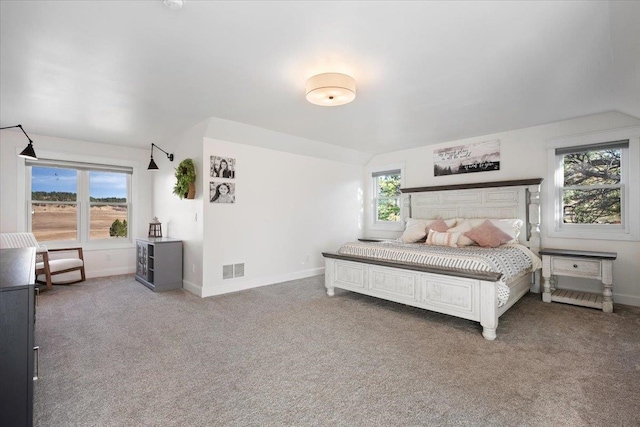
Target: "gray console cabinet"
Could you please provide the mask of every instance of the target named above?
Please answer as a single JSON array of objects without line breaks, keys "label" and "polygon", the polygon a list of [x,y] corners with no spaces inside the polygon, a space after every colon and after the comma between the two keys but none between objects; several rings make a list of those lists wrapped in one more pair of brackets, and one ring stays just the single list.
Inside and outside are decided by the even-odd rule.
[{"label": "gray console cabinet", "polygon": [[162,291],[182,288],[182,277],[183,273],[182,262],[182,241],[180,240],[162,237],[156,238],[136,238],[136,272],[135,277],[137,281],[155,291]]},{"label": "gray console cabinet", "polygon": [[31,426],[33,418],[33,393],[37,370],[34,370],[34,357],[38,347],[34,347],[35,297],[35,248],[22,248],[18,249],[0,249],[0,425],[4,427]]}]

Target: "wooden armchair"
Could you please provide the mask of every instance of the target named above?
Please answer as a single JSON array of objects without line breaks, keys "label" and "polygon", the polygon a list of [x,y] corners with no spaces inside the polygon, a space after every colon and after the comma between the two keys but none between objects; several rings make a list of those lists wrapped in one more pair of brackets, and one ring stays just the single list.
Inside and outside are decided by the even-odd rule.
[{"label": "wooden armchair", "polygon": [[[35,247],[37,252],[36,269],[37,282],[45,284],[47,289],[51,289],[53,284],[68,284],[80,282],[86,280],[82,247],[54,249],[47,249],[44,245],[39,245],[33,233],[0,233],[0,248],[12,248]],[[77,252],[77,256],[66,258],[50,258],[49,254],[54,252]]]}]

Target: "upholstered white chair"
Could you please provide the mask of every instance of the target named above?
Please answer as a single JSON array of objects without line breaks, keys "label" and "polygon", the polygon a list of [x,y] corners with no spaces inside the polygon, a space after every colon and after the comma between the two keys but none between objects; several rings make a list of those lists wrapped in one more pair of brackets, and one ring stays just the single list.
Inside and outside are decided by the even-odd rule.
[{"label": "upholstered white chair", "polygon": [[[37,252],[36,269],[37,281],[46,285],[46,289],[51,289],[53,284],[68,284],[80,282],[86,280],[84,265],[83,252],[81,247],[54,249],[47,249],[44,245],[39,245],[33,233],[21,232],[23,233],[0,233],[0,249],[13,248],[35,247]],[[77,256],[66,258],[58,258],[52,259],[48,254],[54,252],[59,253],[76,252]]]}]

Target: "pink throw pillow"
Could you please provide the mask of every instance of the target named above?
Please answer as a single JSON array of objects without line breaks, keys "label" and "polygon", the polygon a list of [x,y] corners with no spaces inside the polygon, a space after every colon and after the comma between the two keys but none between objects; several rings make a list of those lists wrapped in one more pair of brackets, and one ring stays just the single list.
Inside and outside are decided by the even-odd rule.
[{"label": "pink throw pillow", "polygon": [[428,235],[430,230],[433,230],[439,232],[445,232],[450,228],[442,218],[437,218],[436,220],[427,225],[425,229],[426,235]]},{"label": "pink throw pillow", "polygon": [[473,240],[480,246],[495,248],[514,239],[513,237],[504,232],[493,224],[488,220],[485,220],[482,224],[475,228],[464,233],[465,236]]}]

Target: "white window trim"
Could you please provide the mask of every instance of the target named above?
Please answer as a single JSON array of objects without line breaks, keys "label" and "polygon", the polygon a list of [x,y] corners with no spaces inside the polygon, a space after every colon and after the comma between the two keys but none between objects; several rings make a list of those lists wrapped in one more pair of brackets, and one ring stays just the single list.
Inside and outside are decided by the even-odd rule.
[{"label": "white window trim", "polygon": [[[548,237],[603,240],[636,241],[640,240],[640,190],[640,168],[631,166],[640,164],[640,126],[631,127],[566,137],[547,141],[546,145],[548,158],[547,201],[547,233]],[[562,215],[559,208],[558,197],[561,197],[559,189],[562,185],[563,176],[556,154],[556,148],[575,147],[593,144],[603,143],[618,140],[629,140],[629,146],[626,150],[626,155],[623,155],[621,167],[626,174],[627,182],[623,183],[622,206],[622,214],[626,221],[625,226],[607,225],[593,225],[561,227]]]},{"label": "white window trim", "polygon": [[[133,174],[128,176],[129,215],[129,236],[125,239],[95,239],[85,242],[75,241],[76,244],[81,245],[85,250],[122,249],[135,247],[133,235],[137,235],[138,231],[135,226],[135,209],[133,201],[136,199],[134,187],[133,176],[140,173],[139,162],[120,159],[82,155],[67,153],[38,150],[38,157],[52,161],[73,162],[84,164],[109,165],[133,168]],[[16,156],[18,160],[18,206],[23,208],[21,213],[18,209],[18,217],[23,222],[21,229],[30,229],[30,212],[29,208],[31,185],[31,176],[27,172],[26,162],[21,158]],[[69,247],[70,241],[50,241],[45,244],[50,249]],[[88,216],[88,201],[85,208]],[[84,208],[80,206],[78,210]]]},{"label": "white window trim", "polygon": [[370,204],[369,202],[370,213],[368,216],[369,227],[371,230],[384,231],[403,231],[405,222],[404,220],[405,214],[404,198],[400,194],[400,220],[396,222],[385,222],[376,220],[376,214],[377,210],[375,205],[376,199],[374,180],[371,174],[394,170],[399,170],[401,175],[401,188],[405,187],[405,167],[404,163],[397,163],[395,164],[390,164],[368,168],[367,173],[367,181],[369,186]]}]

